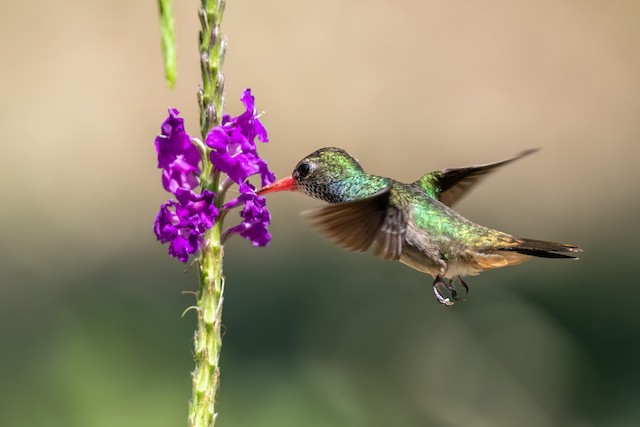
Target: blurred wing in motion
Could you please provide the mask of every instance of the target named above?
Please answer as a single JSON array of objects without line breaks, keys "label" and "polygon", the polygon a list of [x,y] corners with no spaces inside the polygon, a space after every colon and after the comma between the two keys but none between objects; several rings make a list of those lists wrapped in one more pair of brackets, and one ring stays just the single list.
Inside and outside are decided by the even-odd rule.
[{"label": "blurred wing in motion", "polygon": [[448,168],[441,171],[437,171],[429,173],[421,177],[416,183],[426,192],[446,205],[451,207],[465,195],[471,189],[490,173],[501,167],[521,158],[538,151],[538,149],[531,149],[523,152],[517,156],[506,160],[490,163],[460,168]]},{"label": "blurred wing in motion", "polygon": [[406,229],[406,220],[401,209],[393,203],[391,190],[388,188],[369,197],[350,202],[328,205],[305,213],[311,220],[313,225],[338,245],[348,250],[359,252],[365,251],[375,242],[374,254],[386,260],[396,260],[400,258]]}]

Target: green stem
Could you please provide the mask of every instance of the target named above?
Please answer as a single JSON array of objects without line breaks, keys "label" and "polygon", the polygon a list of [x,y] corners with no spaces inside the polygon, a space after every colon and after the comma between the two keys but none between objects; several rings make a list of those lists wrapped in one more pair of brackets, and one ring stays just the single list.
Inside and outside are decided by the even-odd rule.
[{"label": "green stem", "polygon": [[199,15],[202,28],[199,34],[201,70],[204,85],[199,89],[198,96],[201,113],[201,132],[204,140],[213,126],[220,123],[224,99],[224,79],[222,68],[226,46],[226,40],[221,31],[221,23],[225,5],[225,0],[202,0]]},{"label": "green stem", "polygon": [[165,78],[170,89],[173,89],[175,85],[177,73],[176,47],[175,36],[175,31],[171,0],[158,0],[160,12],[160,19],[162,43],[162,48],[165,72]]},{"label": "green stem", "polygon": [[[217,417],[215,406],[220,376],[219,360],[222,343],[221,329],[224,288],[223,263],[224,250],[221,241],[223,221],[222,215],[210,230],[205,233],[206,244],[198,256],[200,285],[197,304],[198,312],[198,324],[194,339],[194,350],[195,368],[192,374],[193,385],[192,398],[189,409],[189,427],[213,427]],[[225,0],[202,0],[199,15],[202,27],[200,33],[200,58],[203,86],[197,91],[201,118],[201,131],[204,143],[211,128],[220,123],[224,99],[224,78],[222,71],[226,42],[220,28]],[[208,150],[202,161],[201,188],[216,192],[215,204],[219,209],[224,203],[224,191],[219,190],[220,175],[210,162]]]},{"label": "green stem", "polygon": [[224,284],[224,278],[222,270],[223,260],[223,249],[220,240],[222,226],[219,221],[206,235],[208,246],[201,252],[199,268],[201,283],[198,301],[198,327],[194,339],[194,349],[195,369],[192,375],[193,383],[193,393],[189,411],[189,427],[209,427],[214,425],[217,417],[215,407],[220,375],[219,360],[222,343],[221,336],[221,330]]}]

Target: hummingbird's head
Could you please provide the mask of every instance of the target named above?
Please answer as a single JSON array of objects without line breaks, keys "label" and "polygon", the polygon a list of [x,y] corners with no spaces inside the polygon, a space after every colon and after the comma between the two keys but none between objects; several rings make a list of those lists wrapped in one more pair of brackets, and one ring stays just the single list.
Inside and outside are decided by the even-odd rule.
[{"label": "hummingbird's head", "polygon": [[341,183],[352,176],[365,173],[356,159],[340,148],[326,147],[318,150],[305,157],[296,166],[291,176],[282,179],[277,182],[259,190],[258,194],[263,194],[281,191],[301,191],[313,197],[334,203],[342,201],[341,190]]}]

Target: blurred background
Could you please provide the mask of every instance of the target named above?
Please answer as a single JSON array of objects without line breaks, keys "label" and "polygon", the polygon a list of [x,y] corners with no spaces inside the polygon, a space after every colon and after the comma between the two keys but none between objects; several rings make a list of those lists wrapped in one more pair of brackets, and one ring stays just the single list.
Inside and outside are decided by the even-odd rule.
[{"label": "blurred background", "polygon": [[[312,231],[298,212],[320,204],[299,194],[285,193],[270,196],[273,241],[268,248],[256,249],[236,238],[226,246],[226,287],[219,426],[637,426],[640,422],[640,324],[637,267],[640,131],[640,3],[636,1],[533,0],[472,2],[435,0],[228,1],[223,27],[230,43],[225,64],[227,113],[238,114],[242,89],[251,86],[272,141],[259,149],[279,178],[289,174],[297,161],[320,146],[340,146],[355,155],[368,171],[410,182],[427,171],[503,159],[535,146],[544,150],[494,174],[457,206],[459,211],[476,222],[522,236],[579,244],[585,250],[579,262],[540,260],[470,278],[469,300],[446,310],[433,300],[431,278],[401,265],[339,250]],[[180,108],[192,135],[199,132],[195,91],[199,81],[197,0],[175,2],[179,74],[174,92],[164,82],[156,2],[54,0],[40,3],[0,1],[2,128],[0,239],[0,426],[186,426],[195,316],[181,313],[192,303],[197,280],[155,240],[151,227],[159,205],[169,196],[162,190],[153,142],[168,107]]]}]

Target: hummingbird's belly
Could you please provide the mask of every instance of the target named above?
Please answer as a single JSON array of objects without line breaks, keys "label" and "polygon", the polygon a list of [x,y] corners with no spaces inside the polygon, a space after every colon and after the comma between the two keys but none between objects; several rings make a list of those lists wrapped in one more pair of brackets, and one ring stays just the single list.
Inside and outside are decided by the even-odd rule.
[{"label": "hummingbird's belly", "polygon": [[478,275],[482,270],[477,264],[460,259],[447,262],[440,259],[435,259],[426,255],[414,247],[408,245],[403,248],[402,254],[399,260],[402,263],[416,270],[430,275],[435,278],[443,269],[445,271],[444,278],[450,278],[461,276]]},{"label": "hummingbird's belly", "polygon": [[414,258],[407,256],[403,253],[399,260],[402,263],[416,270],[429,274],[434,277],[436,277],[438,273],[439,269],[435,263],[425,262],[426,261],[431,261],[430,259],[422,260],[418,260]]}]

